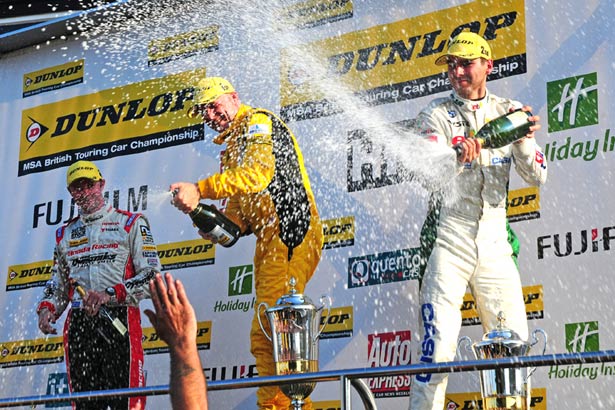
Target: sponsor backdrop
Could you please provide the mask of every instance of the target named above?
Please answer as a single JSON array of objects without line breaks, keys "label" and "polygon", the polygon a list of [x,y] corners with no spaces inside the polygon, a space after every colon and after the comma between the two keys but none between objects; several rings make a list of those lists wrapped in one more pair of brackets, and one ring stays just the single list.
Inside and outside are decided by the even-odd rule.
[{"label": "sponsor backdrop", "polygon": [[[0,298],[0,380],[4,397],[68,392],[61,337],[44,337],[38,330],[34,306],[49,276],[55,229],[77,214],[64,184],[68,164],[81,158],[96,161],[107,181],[107,198],[114,206],[148,215],[164,268],[185,282],[199,321],[197,341],[208,381],[258,377],[248,342],[250,322],[255,305],[252,255],[255,241],[248,236],[227,250],[200,239],[188,218],[169,204],[168,184],[178,180],[195,181],[219,170],[220,147],[212,143],[213,132],[184,115],[191,102],[193,80],[206,74],[228,77],[247,103],[280,112],[298,137],[324,224],[325,242],[322,261],[306,292],[315,301],[328,294],[332,300],[332,311],[324,313],[320,352],[320,369],[406,365],[416,362],[419,343],[417,300],[418,235],[426,208],[426,194],[417,185],[403,180],[404,170],[421,164],[405,164],[400,150],[422,149],[411,134],[391,145],[382,127],[411,125],[419,110],[435,97],[446,95],[450,88],[444,71],[432,63],[444,51],[448,37],[466,28],[485,36],[494,49],[495,69],[488,84],[492,92],[528,103],[543,120],[538,137],[550,166],[549,182],[542,188],[527,187],[514,175],[510,189],[509,218],[521,241],[520,267],[530,328],[542,327],[549,334],[548,353],[593,351],[615,347],[612,264],[615,245],[615,197],[610,186],[615,160],[615,123],[609,110],[615,103],[612,57],[615,51],[610,34],[615,8],[610,0],[544,2],[536,0],[434,0],[410,7],[401,0],[288,0],[201,6],[201,2],[184,1],[151,13],[132,13],[138,20],[111,19],[85,32],[0,57],[0,122],[2,126],[0,221],[2,290]],[[542,367],[533,375],[532,408],[614,408],[615,366],[609,363]],[[143,317],[147,385],[168,384],[168,351]],[[381,409],[406,409],[410,378],[401,376],[367,380]],[[450,377],[446,409],[479,409],[477,374],[462,373]],[[254,409],[254,388],[229,392],[211,392],[212,408]],[[463,320],[462,334],[477,340],[484,334],[469,292],[460,309]],[[317,409],[339,409],[339,384],[320,383],[313,394]],[[168,396],[150,397],[148,409],[168,409]],[[63,402],[49,407],[67,408]]]}]

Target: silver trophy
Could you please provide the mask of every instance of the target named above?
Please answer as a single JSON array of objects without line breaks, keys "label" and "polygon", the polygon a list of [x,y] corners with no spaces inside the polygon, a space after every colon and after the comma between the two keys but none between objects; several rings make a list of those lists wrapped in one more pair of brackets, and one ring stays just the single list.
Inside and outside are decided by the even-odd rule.
[{"label": "silver trophy", "polygon": [[[522,409],[528,410],[531,397],[530,377],[536,368],[501,368],[499,369],[480,370],[480,384],[484,410]],[[477,359],[491,359],[524,356],[528,355],[531,348],[539,342],[536,336],[539,332],[543,336],[544,342],[542,354],[546,352],[547,336],[544,330],[538,328],[532,331],[532,343],[521,340],[518,333],[504,327],[505,319],[502,311],[498,315],[498,326],[490,332],[484,334],[482,341],[473,344],[470,338],[466,336],[459,339],[459,347],[466,343],[472,344],[474,354]]]},{"label": "silver trophy", "polygon": [[[318,339],[325,325],[320,326],[321,317],[324,306],[323,299],[329,300],[325,297],[321,298],[322,307],[316,307],[306,295],[296,293],[295,286],[297,281],[292,276],[289,282],[290,288],[290,293],[279,298],[275,306],[269,307],[264,302],[259,304],[257,309],[259,325],[267,338],[273,343],[273,354],[276,367],[276,375],[282,375],[312,372],[318,371]],[[300,410],[305,402],[304,400],[311,394],[315,387],[316,382],[299,382],[280,386],[281,391],[290,398],[294,410]],[[272,337],[265,329],[260,319],[261,307],[265,307],[265,311],[270,327]],[[326,310],[330,310],[330,304]]]}]

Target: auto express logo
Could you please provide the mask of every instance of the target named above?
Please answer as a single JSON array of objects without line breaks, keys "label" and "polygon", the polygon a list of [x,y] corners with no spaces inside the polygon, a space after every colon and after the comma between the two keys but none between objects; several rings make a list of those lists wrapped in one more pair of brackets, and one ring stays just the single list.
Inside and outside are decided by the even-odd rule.
[{"label": "auto express logo", "polygon": [[420,255],[418,248],[410,248],[376,254],[349,258],[348,263],[348,288],[354,288],[417,279],[419,275]]},{"label": "auto express logo", "polygon": [[[369,367],[403,366],[411,364],[411,333],[408,329],[402,331],[373,334],[368,334],[368,361]],[[410,389],[410,375],[398,375],[396,376],[382,376],[368,379],[369,388],[374,394],[374,398],[397,397],[408,396]]]}]

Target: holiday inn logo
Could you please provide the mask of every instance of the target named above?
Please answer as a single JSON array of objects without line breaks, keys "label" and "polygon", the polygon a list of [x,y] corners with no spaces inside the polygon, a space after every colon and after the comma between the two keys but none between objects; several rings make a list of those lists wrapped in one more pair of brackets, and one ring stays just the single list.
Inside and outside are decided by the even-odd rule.
[{"label": "holiday inn logo", "polygon": [[244,266],[229,267],[228,296],[235,296],[251,294],[252,292],[253,276],[253,265],[242,265]]},{"label": "holiday inn logo", "polygon": [[599,351],[599,339],[598,322],[596,321],[589,322],[571,323],[565,325],[566,341],[566,350],[571,353],[590,352]]},{"label": "holiday inn logo", "polygon": [[243,265],[239,266],[233,266],[229,267],[228,276],[228,298],[215,301],[213,309],[214,313],[227,312],[248,312],[254,309],[256,298],[252,295],[253,287],[254,269],[253,265]]},{"label": "holiday inn logo", "polygon": [[598,96],[597,73],[594,72],[547,83],[548,127],[548,132],[554,132],[591,125],[598,124]]},{"label": "holiday inn logo", "polygon": [[[569,323],[565,325],[565,336],[566,350],[571,353],[575,353],[594,352],[599,351],[599,328],[598,321],[589,321],[587,322]],[[599,364],[592,364],[582,363],[566,365],[551,365],[548,374],[548,379],[582,379],[595,380],[601,377],[611,377],[615,376],[615,366],[606,362]]]}]

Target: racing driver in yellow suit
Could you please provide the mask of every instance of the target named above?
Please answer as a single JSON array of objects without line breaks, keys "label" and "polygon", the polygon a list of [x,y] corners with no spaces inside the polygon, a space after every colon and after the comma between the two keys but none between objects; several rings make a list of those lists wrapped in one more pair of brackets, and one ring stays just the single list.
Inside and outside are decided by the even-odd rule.
[{"label": "racing driver in yellow suit", "polygon": [[[224,214],[238,225],[243,235],[254,234],[257,238],[254,258],[256,306],[263,302],[270,306],[275,305],[277,299],[289,292],[288,283],[291,276],[297,280],[295,288],[301,294],[314,272],[320,259],[323,242],[322,227],[301,152],[292,133],[283,121],[269,111],[242,104],[237,93],[228,81],[219,77],[210,77],[199,80],[194,92],[194,106],[187,112],[190,117],[201,116],[206,125],[220,133],[213,141],[217,144],[227,144],[221,159],[222,171],[195,183],[181,182],[171,184],[170,189],[175,192],[173,204],[186,214],[196,207],[200,199],[229,199]],[[255,311],[251,331],[251,351],[255,358],[259,376],[275,375],[272,345],[261,329]],[[277,387],[260,387],[257,392],[258,409],[285,410],[289,408],[290,401]],[[312,409],[311,402],[307,401],[303,409]],[[260,319],[267,324],[264,314]]]}]

